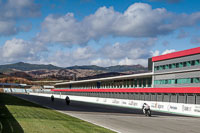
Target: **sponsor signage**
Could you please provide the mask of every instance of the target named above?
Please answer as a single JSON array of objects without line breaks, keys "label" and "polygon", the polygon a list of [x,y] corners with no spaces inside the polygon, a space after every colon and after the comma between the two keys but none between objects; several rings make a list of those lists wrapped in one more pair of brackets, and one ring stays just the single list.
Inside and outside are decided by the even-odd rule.
[{"label": "sponsor signage", "polygon": [[164,105],[160,104],[158,104],[157,107],[159,109],[164,109]]},{"label": "sponsor signage", "polygon": [[194,108],[194,112],[199,113],[200,113],[200,106],[195,106]]},{"label": "sponsor signage", "polygon": [[185,112],[183,111],[187,111],[191,112],[192,111],[192,107],[186,106],[187,105],[182,105],[182,111]]}]

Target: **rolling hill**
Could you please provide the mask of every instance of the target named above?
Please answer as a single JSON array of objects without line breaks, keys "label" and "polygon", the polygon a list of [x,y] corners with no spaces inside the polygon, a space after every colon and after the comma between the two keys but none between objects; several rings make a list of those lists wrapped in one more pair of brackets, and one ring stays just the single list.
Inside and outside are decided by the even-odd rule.
[{"label": "rolling hill", "polygon": [[42,64],[31,64],[22,62],[18,62],[18,63],[4,65],[0,65],[0,72],[2,73],[2,77],[8,76],[24,78],[30,80],[45,80],[43,79],[52,80],[67,80],[84,79],[99,78],[104,77],[117,76],[127,74],[131,74],[135,73],[146,72],[148,68],[141,66],[143,65],[119,65],[107,67],[102,67],[93,65],[77,66],[65,67],[67,68],[55,66],[50,64],[46,65]]},{"label": "rolling hill", "polygon": [[32,64],[21,62],[17,62],[19,63],[12,64],[0,65],[0,72],[3,72],[8,71],[14,69],[24,71],[36,70],[43,69],[53,70],[54,69],[61,69],[61,67],[58,67],[50,64],[48,65]]}]

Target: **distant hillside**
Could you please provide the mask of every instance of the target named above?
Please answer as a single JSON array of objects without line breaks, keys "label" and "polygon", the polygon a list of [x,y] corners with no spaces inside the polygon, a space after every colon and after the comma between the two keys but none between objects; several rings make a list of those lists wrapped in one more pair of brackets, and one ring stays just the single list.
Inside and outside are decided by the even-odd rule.
[{"label": "distant hillside", "polygon": [[90,70],[86,69],[85,70],[81,69],[72,69],[74,70],[68,69],[61,69],[57,70],[38,70],[26,71],[26,73],[31,76],[32,76],[33,79],[39,79],[50,78],[56,80],[56,79],[63,80],[74,80],[78,78],[92,76],[103,73],[103,71]]},{"label": "distant hillside", "polygon": [[143,71],[147,70],[147,68],[141,65],[118,65],[114,66],[106,67],[106,70],[110,72],[119,72],[134,71],[138,71],[145,70]]},{"label": "distant hillside", "polygon": [[147,68],[140,65],[119,65],[107,67],[102,67],[93,65],[77,66],[73,66],[65,68],[59,67],[49,64],[50,65],[36,64],[32,64],[21,62],[17,63],[4,65],[0,65],[0,78],[7,77],[14,77],[23,78],[29,80],[74,80],[79,79],[77,80],[84,79],[101,78],[115,76],[130,74],[140,73],[149,71],[147,69]]},{"label": "distant hillside", "polygon": [[3,77],[5,78],[0,78],[0,83],[14,83],[23,84],[27,84],[32,85],[33,84],[32,81],[28,80],[24,78],[14,77]]},{"label": "distant hillside", "polygon": [[77,69],[88,70],[102,71],[109,72],[118,72],[135,71],[147,70],[147,68],[141,65],[119,65],[107,67],[102,67],[94,65],[75,66],[68,67],[64,68],[55,66],[50,64],[49,65],[37,64],[32,64],[21,62],[19,62],[19,63],[3,65],[0,65],[0,72],[11,71],[11,73],[13,69],[24,71],[39,70],[43,69],[50,70],[51,70],[68,69],[73,70]]},{"label": "distant hillside", "polygon": [[7,76],[6,75],[0,72],[0,78]]},{"label": "distant hillside", "polygon": [[13,69],[15,69],[23,71],[37,70],[42,69],[46,69],[50,70],[57,69],[61,69],[61,67],[58,67],[50,64],[48,65],[32,64],[21,62],[13,64],[1,65],[0,66],[0,72],[11,71]]},{"label": "distant hillside", "polygon": [[111,77],[118,76],[127,75],[127,74],[115,72],[107,72],[109,73],[104,73],[98,74],[93,76],[83,77],[78,78],[78,80],[84,80],[93,79],[102,78]]},{"label": "distant hillside", "polygon": [[94,65],[86,65],[82,66],[73,66],[65,68],[67,69],[71,69],[72,70],[77,69],[81,69],[94,70],[106,71],[106,68]]},{"label": "distant hillside", "polygon": [[142,71],[140,70],[145,71],[147,71],[147,68],[141,65],[119,65],[107,67],[101,67],[93,65],[89,65],[87,66],[75,66],[65,68],[67,69],[72,69],[70,70],[77,69],[84,69],[93,70],[97,70],[109,72],[119,72],[134,71]]}]

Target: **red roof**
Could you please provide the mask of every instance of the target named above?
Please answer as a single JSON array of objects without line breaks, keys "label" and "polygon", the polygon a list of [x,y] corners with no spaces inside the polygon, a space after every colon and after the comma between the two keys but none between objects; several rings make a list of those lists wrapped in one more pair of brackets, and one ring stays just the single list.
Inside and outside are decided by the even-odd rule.
[{"label": "red roof", "polygon": [[172,87],[170,88],[123,88],[119,89],[119,88],[114,89],[116,88],[108,89],[53,89],[50,91],[56,91],[73,92],[128,92],[149,93],[200,93],[200,87]]},{"label": "red roof", "polygon": [[152,57],[152,61],[154,62],[164,60],[175,58],[178,58],[179,57],[191,55],[198,54],[200,53],[200,47],[196,47],[198,48],[194,48],[186,50],[175,52],[164,55],[163,55]]}]

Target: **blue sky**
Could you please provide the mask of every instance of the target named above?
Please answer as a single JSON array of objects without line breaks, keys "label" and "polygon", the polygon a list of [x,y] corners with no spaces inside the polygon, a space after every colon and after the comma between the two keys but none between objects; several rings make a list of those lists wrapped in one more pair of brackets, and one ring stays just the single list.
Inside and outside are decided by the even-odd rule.
[{"label": "blue sky", "polygon": [[51,64],[65,67],[75,65],[97,65],[101,66],[124,65],[132,65],[139,64],[147,66],[147,58],[154,56],[191,48],[199,47],[200,39],[200,1],[194,0],[140,0],[142,1],[134,0],[0,0],[0,57],[2,60],[0,64],[4,64],[15,63],[20,61],[38,64]]}]

